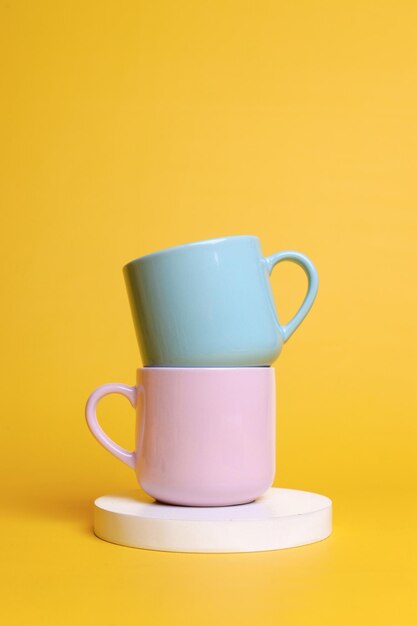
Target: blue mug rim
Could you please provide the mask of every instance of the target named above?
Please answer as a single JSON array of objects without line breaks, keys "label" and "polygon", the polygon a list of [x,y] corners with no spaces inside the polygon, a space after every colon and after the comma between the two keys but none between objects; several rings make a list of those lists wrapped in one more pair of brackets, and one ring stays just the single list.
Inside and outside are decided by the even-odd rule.
[{"label": "blue mug rim", "polygon": [[177,245],[147,254],[136,258],[125,264],[123,269],[127,268],[130,265],[135,263],[149,258],[163,255],[181,249],[190,247],[194,248],[205,245],[210,244],[217,244],[226,241],[244,239],[250,239],[259,241],[259,237],[252,235],[237,235],[233,236],[227,236],[215,238],[204,240],[195,241],[184,244]]}]

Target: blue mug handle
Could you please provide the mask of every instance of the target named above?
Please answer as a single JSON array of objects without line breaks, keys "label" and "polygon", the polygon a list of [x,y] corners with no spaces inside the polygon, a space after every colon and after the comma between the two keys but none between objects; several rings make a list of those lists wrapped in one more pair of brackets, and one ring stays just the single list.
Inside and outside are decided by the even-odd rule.
[{"label": "blue mug handle", "polygon": [[318,287],[318,274],[312,262],[304,255],[295,251],[288,250],[276,253],[264,259],[270,275],[275,266],[282,261],[288,261],[293,262],[300,266],[306,273],[308,280],[308,287],[306,295],[299,309],[292,319],[285,325],[280,325],[278,322],[278,327],[285,343],[304,319],[311,308],[317,295]]}]

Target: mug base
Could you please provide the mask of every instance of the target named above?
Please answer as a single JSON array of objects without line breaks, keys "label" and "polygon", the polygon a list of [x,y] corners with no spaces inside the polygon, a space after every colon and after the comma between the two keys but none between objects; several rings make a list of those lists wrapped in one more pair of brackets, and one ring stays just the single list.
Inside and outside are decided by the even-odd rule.
[{"label": "mug base", "polygon": [[218,508],[231,507],[243,505],[248,504],[255,502],[256,498],[249,499],[230,503],[194,503],[192,504],[173,501],[163,500],[157,498],[154,503],[168,506],[188,508]]},{"label": "mug base", "polygon": [[323,495],[288,489],[272,488],[254,502],[242,505],[204,508],[168,505],[153,501],[140,490],[97,498],[94,505],[94,531],[97,537],[109,542],[125,546],[160,551],[214,553],[250,552],[276,550],[310,544],[327,538],[332,533],[332,501]]}]

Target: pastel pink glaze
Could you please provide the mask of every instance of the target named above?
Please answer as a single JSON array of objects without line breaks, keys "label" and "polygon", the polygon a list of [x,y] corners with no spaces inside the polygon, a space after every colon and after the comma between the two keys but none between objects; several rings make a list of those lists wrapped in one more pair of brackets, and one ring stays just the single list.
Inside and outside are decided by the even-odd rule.
[{"label": "pastel pink glaze", "polygon": [[[261,495],[271,486],[275,471],[275,380],[273,367],[242,367],[238,368],[146,368],[137,370],[137,387],[115,384],[103,385],[91,394],[86,407],[86,417],[91,432],[102,445],[115,456],[136,470],[138,482],[147,493],[159,501],[178,505],[195,506],[224,506],[249,502]],[[99,426],[96,415],[96,405],[100,398],[110,393],[118,393],[126,396],[137,409],[136,452],[129,452],[111,440]]]}]

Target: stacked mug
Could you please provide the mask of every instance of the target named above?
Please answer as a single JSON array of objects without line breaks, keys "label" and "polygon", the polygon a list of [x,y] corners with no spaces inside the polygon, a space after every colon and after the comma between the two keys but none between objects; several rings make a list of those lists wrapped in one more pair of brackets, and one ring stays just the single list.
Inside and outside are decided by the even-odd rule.
[{"label": "stacked mug", "polygon": [[[284,344],[303,320],[313,304],[318,288],[317,272],[309,259],[296,251],[283,251],[264,258],[258,238],[253,236],[237,236],[186,244],[141,257],[125,265],[124,272],[134,322],[144,367],[137,370],[137,385],[133,387],[118,383],[103,385],[91,394],[86,407],[87,422],[93,435],[108,451],[135,470],[139,484],[150,496],[164,503],[188,506],[222,506],[248,503],[262,495],[272,484],[275,472],[275,377],[272,365]],[[269,278],[274,266],[283,261],[291,261],[303,267],[308,279],[307,293],[298,311],[288,324],[280,325],[275,308]],[[126,396],[137,412],[136,441],[135,451],[130,452],[111,440],[99,425],[96,415],[96,403],[110,392]]]}]

